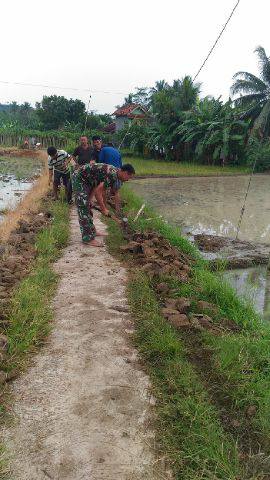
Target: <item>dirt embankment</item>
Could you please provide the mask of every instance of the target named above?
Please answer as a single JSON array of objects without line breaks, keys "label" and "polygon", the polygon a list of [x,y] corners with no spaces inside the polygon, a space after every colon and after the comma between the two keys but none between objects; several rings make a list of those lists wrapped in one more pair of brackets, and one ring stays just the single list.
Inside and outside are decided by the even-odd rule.
[{"label": "dirt embankment", "polygon": [[50,213],[44,205],[37,213],[28,213],[28,220],[20,220],[17,228],[11,233],[7,242],[0,243],[0,322],[5,323],[6,312],[13,289],[21,279],[25,277],[29,271],[31,264],[35,258],[36,254],[35,242],[37,233],[50,222]]}]

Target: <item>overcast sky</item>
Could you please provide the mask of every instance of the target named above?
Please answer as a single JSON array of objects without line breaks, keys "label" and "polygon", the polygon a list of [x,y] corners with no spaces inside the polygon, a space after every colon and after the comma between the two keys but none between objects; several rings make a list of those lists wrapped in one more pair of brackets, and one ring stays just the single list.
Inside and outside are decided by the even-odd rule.
[{"label": "overcast sky", "polygon": [[[155,0],[79,0],[73,1],[47,0],[43,2],[35,0],[1,0],[1,81],[19,82],[76,88],[80,91],[51,88],[29,87],[0,83],[0,103],[28,101],[33,104],[45,95],[57,94],[72,98],[79,98],[87,103],[87,88],[92,92],[91,108],[101,113],[113,111],[115,105],[122,103],[124,96],[139,86],[153,86],[156,80],[164,79],[169,82],[186,74],[195,74],[237,0],[168,0],[159,3]],[[262,45],[270,56],[269,14],[270,10],[270,0],[242,0],[216,49],[198,78],[203,85],[201,94],[228,97],[233,74],[242,69],[257,74],[257,61],[253,52],[256,46]]]}]

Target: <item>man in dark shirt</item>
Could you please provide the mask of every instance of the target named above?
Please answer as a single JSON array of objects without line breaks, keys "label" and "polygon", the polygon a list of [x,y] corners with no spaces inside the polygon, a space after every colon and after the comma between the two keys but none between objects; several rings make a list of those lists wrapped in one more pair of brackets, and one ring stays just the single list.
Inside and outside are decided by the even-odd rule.
[{"label": "man in dark shirt", "polygon": [[94,159],[96,163],[101,163],[100,158],[100,153],[102,149],[102,140],[100,136],[94,136],[92,137],[93,151],[93,159]]},{"label": "man in dark shirt", "polygon": [[80,138],[80,146],[76,147],[73,153],[73,156],[76,162],[76,164],[80,166],[85,164],[94,163],[95,160],[93,154],[93,149],[89,144],[88,139],[85,135]]}]

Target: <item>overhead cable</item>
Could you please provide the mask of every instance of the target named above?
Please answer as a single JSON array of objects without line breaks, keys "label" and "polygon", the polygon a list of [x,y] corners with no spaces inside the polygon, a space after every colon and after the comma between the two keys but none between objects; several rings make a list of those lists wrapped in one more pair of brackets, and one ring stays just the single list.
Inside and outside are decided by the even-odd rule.
[{"label": "overhead cable", "polygon": [[211,48],[203,62],[198,71],[194,77],[192,81],[194,82],[198,76],[208,60],[219,41],[226,28],[234,14],[240,2],[240,0],[238,0],[235,5],[228,18],[226,22],[222,28],[219,34]]}]

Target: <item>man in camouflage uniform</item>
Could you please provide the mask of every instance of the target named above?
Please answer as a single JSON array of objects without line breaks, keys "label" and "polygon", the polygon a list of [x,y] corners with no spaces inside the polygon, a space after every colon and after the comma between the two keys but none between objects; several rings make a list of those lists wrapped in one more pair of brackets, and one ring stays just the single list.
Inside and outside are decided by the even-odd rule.
[{"label": "man in camouflage uniform", "polygon": [[110,188],[115,191],[118,189],[122,182],[128,181],[135,173],[134,168],[129,164],[124,165],[119,169],[107,164],[98,163],[93,165],[87,164],[82,166],[73,173],[73,185],[78,212],[80,228],[82,235],[82,241],[90,244],[93,246],[101,246],[101,244],[94,239],[98,234],[93,223],[93,214],[89,207],[89,199],[93,192],[95,196],[101,211],[105,216],[109,216],[109,211],[106,205],[106,189]]}]

